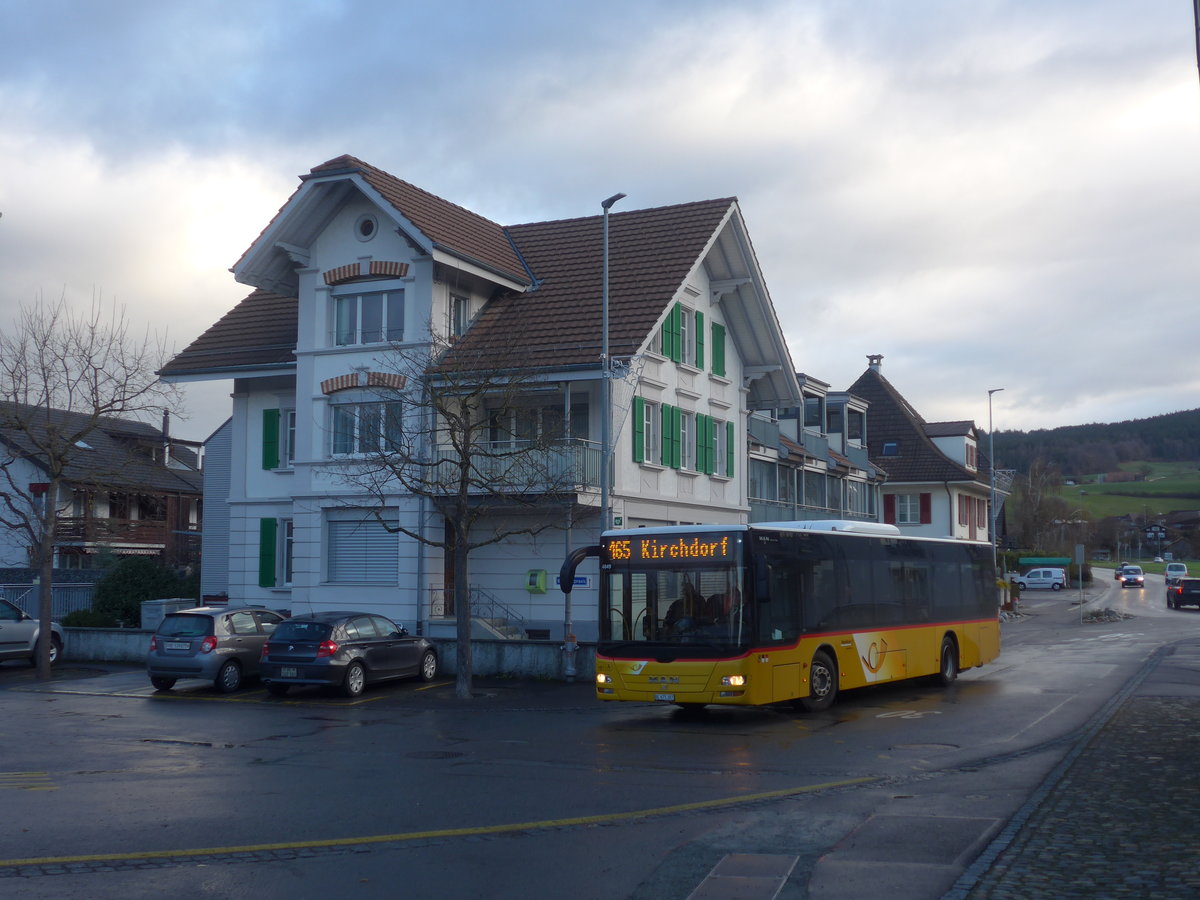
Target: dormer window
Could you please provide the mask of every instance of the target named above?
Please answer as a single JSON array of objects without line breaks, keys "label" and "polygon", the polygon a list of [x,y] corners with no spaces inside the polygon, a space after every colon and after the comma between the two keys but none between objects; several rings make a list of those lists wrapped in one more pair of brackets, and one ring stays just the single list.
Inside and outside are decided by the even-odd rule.
[{"label": "dormer window", "polygon": [[882,443],[881,454],[884,457],[896,457],[900,455],[900,450],[898,442],[892,441]]}]

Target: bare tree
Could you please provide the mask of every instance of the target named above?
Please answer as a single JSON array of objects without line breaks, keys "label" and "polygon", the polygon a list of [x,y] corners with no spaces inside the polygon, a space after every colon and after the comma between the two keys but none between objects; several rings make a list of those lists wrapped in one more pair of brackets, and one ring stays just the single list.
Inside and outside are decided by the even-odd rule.
[{"label": "bare tree", "polygon": [[1055,537],[1055,525],[1069,517],[1069,507],[1059,493],[1062,482],[1061,471],[1041,457],[1031,462],[1028,473],[1017,478],[1013,500],[1016,511],[1016,522],[1019,538],[1025,547],[1032,549],[1045,548]]},{"label": "bare tree", "polygon": [[[469,557],[472,551],[520,535],[533,535],[560,525],[549,517],[525,518],[516,513],[558,505],[569,488],[582,483],[583,445],[569,440],[570,415],[547,405],[546,385],[529,372],[515,335],[454,345],[435,336],[430,345],[417,350],[397,346],[380,365],[388,371],[365,374],[367,385],[381,402],[360,405],[353,414],[358,419],[334,416],[334,447],[358,439],[357,458],[340,466],[341,478],[371,495],[378,519],[386,528],[443,551],[453,567],[452,601],[457,630],[456,696],[469,699],[472,687]],[[414,496],[442,517],[446,527],[433,533],[384,518],[382,510],[404,495]]]},{"label": "bare tree", "polygon": [[[161,340],[132,335],[123,310],[114,306],[106,313],[96,296],[88,313],[73,313],[63,295],[57,302],[22,305],[15,325],[0,332],[0,436],[4,437],[5,452],[0,453],[0,524],[20,536],[40,577],[38,611],[41,636],[51,635],[53,570],[57,520],[64,502],[70,503],[69,488],[81,470],[86,470],[87,438],[106,418],[132,418],[179,408],[178,388],[159,381],[155,373],[169,357]],[[36,659],[39,678],[50,676],[50,640],[40,640]],[[18,461],[27,460],[43,471],[45,480],[31,485],[18,475]]]}]

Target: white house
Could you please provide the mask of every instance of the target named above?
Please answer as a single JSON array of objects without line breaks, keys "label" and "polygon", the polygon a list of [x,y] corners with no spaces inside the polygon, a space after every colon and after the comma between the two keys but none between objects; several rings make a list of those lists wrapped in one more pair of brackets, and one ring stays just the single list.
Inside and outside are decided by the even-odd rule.
[{"label": "white house", "polygon": [[[227,521],[228,567],[205,555],[205,593],[216,593],[220,576],[231,598],[293,609],[366,608],[437,633],[451,625],[445,600],[451,568],[441,552],[379,525],[362,493],[335,474],[371,437],[403,423],[404,391],[422,387],[399,378],[388,364],[399,349],[428,345],[436,332],[462,354],[499,336],[518,336],[525,367],[538,381],[510,421],[496,424],[496,441],[553,429],[575,476],[570,493],[531,511],[497,511],[496,519],[530,515],[555,526],[534,536],[510,538],[470,554],[473,599],[524,637],[563,637],[563,598],[553,581],[569,547],[596,542],[600,506],[602,215],[504,227],[345,155],[314,168],[231,271],[254,291],[162,369],[168,381],[234,379],[232,420],[209,450],[209,465],[223,471],[214,456],[228,447],[228,476],[215,481],[228,496],[209,504],[205,535],[218,543],[217,509]],[[610,354],[625,377],[611,381],[611,504],[615,523],[624,527],[701,522],[736,523],[747,521],[747,421],[751,411],[801,407],[800,386],[736,200],[728,198],[610,214]],[[418,498],[397,494],[386,499],[383,517],[434,536],[445,526]],[[575,631],[583,641],[596,636],[596,578],[584,568],[573,596]]]}]

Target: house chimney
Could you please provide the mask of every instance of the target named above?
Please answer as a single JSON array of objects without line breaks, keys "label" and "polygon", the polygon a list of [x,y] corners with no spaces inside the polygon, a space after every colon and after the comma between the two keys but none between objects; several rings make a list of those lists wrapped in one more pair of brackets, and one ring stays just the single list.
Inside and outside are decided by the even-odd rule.
[{"label": "house chimney", "polygon": [[161,429],[162,435],[163,465],[169,468],[171,460],[171,448],[169,435],[170,421],[170,415],[168,410],[164,409],[162,413],[162,425]]},{"label": "house chimney", "polygon": [[883,354],[872,354],[867,356],[870,369],[877,372],[881,372],[881,362],[883,358]]}]

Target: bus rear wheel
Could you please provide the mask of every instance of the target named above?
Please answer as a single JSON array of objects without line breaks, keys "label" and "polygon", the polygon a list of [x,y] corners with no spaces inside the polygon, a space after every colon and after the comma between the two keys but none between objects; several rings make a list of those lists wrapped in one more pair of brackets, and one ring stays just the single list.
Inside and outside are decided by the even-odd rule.
[{"label": "bus rear wheel", "polygon": [[940,656],[940,663],[938,679],[942,685],[949,686],[956,681],[959,671],[959,663],[957,649],[954,642],[951,638],[947,637],[942,641]]},{"label": "bus rear wheel", "polygon": [[809,695],[799,699],[799,704],[806,712],[818,712],[826,710],[834,703],[838,690],[838,677],[835,663],[825,651],[817,651],[814,655],[809,671]]}]

